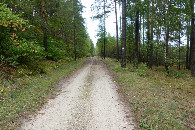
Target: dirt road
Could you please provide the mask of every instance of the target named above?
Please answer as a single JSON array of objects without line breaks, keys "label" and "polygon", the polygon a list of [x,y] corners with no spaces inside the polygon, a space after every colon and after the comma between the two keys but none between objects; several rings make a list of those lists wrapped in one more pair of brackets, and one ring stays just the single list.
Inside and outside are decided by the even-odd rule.
[{"label": "dirt road", "polygon": [[47,104],[39,111],[35,117],[33,117],[27,121],[25,121],[21,128],[27,130],[118,130],[125,129],[129,130],[134,129],[134,124],[132,120],[131,114],[128,107],[120,99],[120,97],[117,91],[117,87],[112,79],[109,74],[109,72],[103,63],[96,58],[89,58],[89,62],[82,68],[75,73],[62,85],[62,89],[57,96],[53,99],[49,99]]}]

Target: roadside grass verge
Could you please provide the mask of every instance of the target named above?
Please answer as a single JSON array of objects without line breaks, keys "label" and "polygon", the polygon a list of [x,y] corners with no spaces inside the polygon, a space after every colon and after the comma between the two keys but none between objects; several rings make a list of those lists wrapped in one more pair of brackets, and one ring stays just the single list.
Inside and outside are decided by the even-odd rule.
[{"label": "roadside grass verge", "polygon": [[49,61],[48,60],[42,61],[33,69],[42,69],[40,70],[36,70],[41,72],[41,74],[30,75],[36,71],[32,71],[28,68],[23,67],[17,69],[19,70],[13,74],[13,75],[18,78],[12,78],[8,80],[7,80],[0,78],[0,87],[1,91],[0,100],[0,129],[15,129],[21,125],[21,121],[23,117],[30,115],[28,114],[32,114],[36,111],[42,107],[48,97],[55,94],[56,90],[56,85],[59,81],[61,79],[67,76],[72,72],[79,68],[80,67],[84,64],[85,59],[80,59],[76,61],[68,60],[63,60],[59,62]]},{"label": "roadside grass verge", "polygon": [[144,64],[140,64],[139,69],[134,69],[129,63],[127,68],[123,69],[120,67],[120,63],[108,58],[109,59],[103,60],[111,69],[116,81],[120,84],[122,90],[125,94],[129,102],[130,103],[135,114],[135,118],[136,122],[138,122],[141,129],[158,130],[167,130],[169,129],[176,130],[195,129],[195,78],[190,77],[190,73],[186,71],[182,71],[170,70],[172,71],[170,75],[167,75],[164,71],[163,67],[155,67],[151,70],[147,68]]}]

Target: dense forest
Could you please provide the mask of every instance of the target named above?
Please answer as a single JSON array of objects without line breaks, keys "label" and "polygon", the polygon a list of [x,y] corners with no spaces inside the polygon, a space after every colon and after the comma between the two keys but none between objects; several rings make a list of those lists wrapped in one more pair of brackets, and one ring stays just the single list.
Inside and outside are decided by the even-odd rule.
[{"label": "dense forest", "polygon": [[[126,61],[134,64],[135,68],[137,68],[139,63],[144,62],[151,70],[154,65],[159,66],[164,65],[167,73],[169,73],[169,67],[176,67],[179,69],[191,69],[192,76],[195,76],[194,69],[195,50],[194,47],[194,0],[172,0],[174,1],[165,0],[159,1],[153,0],[141,1],[143,0],[131,1],[116,1],[96,0],[92,7],[96,14],[95,19],[99,19],[100,22],[97,36],[99,37],[96,49],[97,55],[104,57],[110,57],[115,58],[119,61],[121,58],[121,66],[126,67]],[[1,66],[10,66],[14,67],[20,65],[44,59],[48,59],[56,61],[65,57],[71,57],[75,59],[86,56],[93,55],[94,47],[92,41],[87,33],[82,14],[83,6],[79,0],[72,1],[70,0],[65,1],[61,0],[54,0],[47,2],[44,0],[35,0],[31,1],[25,0],[21,1],[17,0],[9,1],[5,0],[1,0],[0,25],[1,34],[0,37],[0,57]],[[116,37],[111,36],[110,34],[106,32],[105,21],[111,11],[115,11],[116,17]]]},{"label": "dense forest", "polygon": [[86,56],[90,56],[93,49],[93,44],[88,34],[84,25],[84,20],[82,14],[83,7],[80,1],[76,0],[72,1],[56,0],[50,0],[49,2],[45,0],[35,0],[31,1],[27,0],[1,0],[0,9],[0,65],[5,66],[9,65],[10,66],[15,67],[22,64],[25,64],[44,59],[48,59],[52,60],[57,61],[65,57],[71,57],[75,59]]},{"label": "dense forest", "polygon": [[[194,39],[195,35],[194,30],[194,0],[146,0],[144,1],[140,0],[128,1],[124,0],[109,2],[101,1],[101,3],[105,2],[105,4],[99,4],[97,0],[96,6],[105,10],[101,12],[97,16],[101,15],[103,17],[97,17],[100,21],[99,33],[98,34],[99,38],[97,44],[97,54],[105,58],[105,56],[115,58],[118,60],[121,59],[121,66],[124,67],[126,66],[126,61],[134,64],[134,67],[137,68],[139,63],[143,62],[143,63],[147,64],[148,68],[152,69],[153,66],[165,66],[166,72],[169,73],[169,67],[177,67],[178,70],[183,69],[191,69],[192,76],[195,76],[195,71],[194,67],[195,63],[195,44]],[[108,14],[115,9],[116,19],[116,38],[109,35],[106,31],[104,22]],[[116,15],[120,13],[120,20],[117,20],[118,16]],[[117,32],[122,32],[120,34]]]}]

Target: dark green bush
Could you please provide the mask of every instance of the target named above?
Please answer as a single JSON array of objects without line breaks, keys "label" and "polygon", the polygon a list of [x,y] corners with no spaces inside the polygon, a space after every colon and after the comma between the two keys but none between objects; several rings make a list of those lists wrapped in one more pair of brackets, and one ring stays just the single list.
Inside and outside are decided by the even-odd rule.
[{"label": "dark green bush", "polygon": [[61,41],[55,40],[50,38],[48,41],[48,50],[47,54],[48,58],[52,60],[57,61],[63,58],[66,54],[66,50],[64,46],[62,45],[65,44]]},{"label": "dark green bush", "polygon": [[147,66],[147,65],[143,63],[141,63],[139,67],[136,71],[139,76],[146,76],[147,72],[146,74]]},{"label": "dark green bush", "polygon": [[25,39],[21,39],[23,40],[20,40],[11,44],[5,48],[4,48],[6,51],[6,56],[8,60],[9,58],[9,62],[19,64],[21,64],[44,58],[44,48],[37,44],[33,42],[30,42]]}]

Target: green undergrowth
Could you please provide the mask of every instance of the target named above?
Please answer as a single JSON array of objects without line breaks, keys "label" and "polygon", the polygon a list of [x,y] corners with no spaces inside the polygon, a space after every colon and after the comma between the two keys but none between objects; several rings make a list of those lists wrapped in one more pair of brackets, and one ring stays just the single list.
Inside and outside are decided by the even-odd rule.
[{"label": "green undergrowth", "polygon": [[[21,66],[8,77],[10,78],[5,77],[1,77],[0,80],[0,116],[0,129],[14,129],[20,125],[22,118],[29,115],[30,114],[32,114],[42,106],[47,98],[55,93],[57,89],[56,90],[56,85],[59,81],[61,79],[65,77],[80,67],[84,64],[85,59],[80,59],[76,61],[75,61],[67,59],[66,60],[62,60],[58,62],[51,61],[45,60],[46,61],[41,61],[38,63],[32,63],[31,65],[27,66]],[[31,66],[31,69],[28,67]]]},{"label": "green undergrowth", "polygon": [[120,67],[120,63],[112,59],[107,59],[103,61],[112,69],[113,76],[115,76],[116,80],[120,85],[122,90],[125,94],[129,102],[130,103],[135,114],[135,120],[139,123],[140,129],[157,130],[176,130],[195,129],[195,78],[190,77],[190,72],[183,70],[184,71],[170,70],[171,74],[167,75],[163,67],[155,67],[151,70],[147,68],[144,64],[141,64],[138,69],[133,68],[129,63],[127,68],[123,69]]}]

